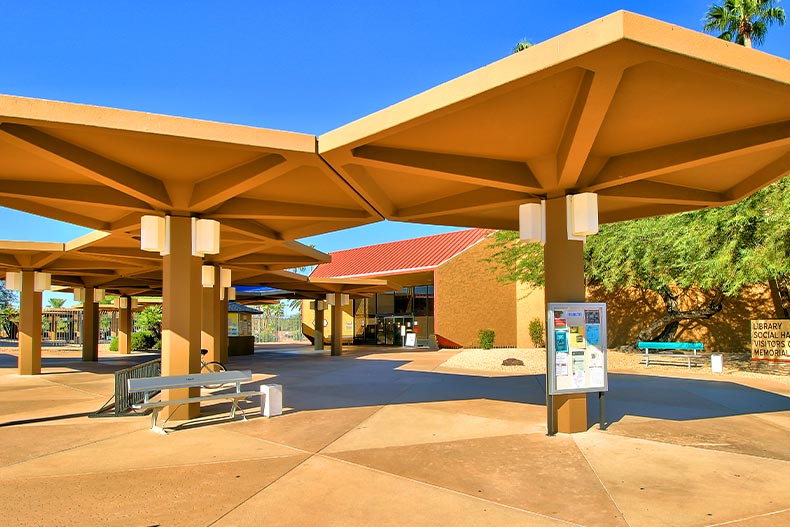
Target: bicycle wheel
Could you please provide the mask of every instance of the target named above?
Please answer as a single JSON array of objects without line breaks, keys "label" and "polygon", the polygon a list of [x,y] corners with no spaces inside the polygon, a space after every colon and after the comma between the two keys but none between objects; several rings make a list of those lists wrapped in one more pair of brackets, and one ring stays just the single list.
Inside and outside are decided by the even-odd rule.
[{"label": "bicycle wheel", "polygon": [[[201,369],[201,373],[215,373],[222,372],[226,371],[226,367],[221,363],[216,361],[211,361],[213,362],[203,363]],[[210,389],[220,388],[224,385],[220,383],[221,384],[204,385],[205,388]]]}]

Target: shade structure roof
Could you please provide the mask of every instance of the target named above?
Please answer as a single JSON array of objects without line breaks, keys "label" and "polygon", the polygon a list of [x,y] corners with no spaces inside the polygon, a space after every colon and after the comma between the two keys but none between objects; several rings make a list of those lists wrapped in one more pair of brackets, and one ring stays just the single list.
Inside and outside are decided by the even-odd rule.
[{"label": "shade structure roof", "polygon": [[381,217],[316,154],[316,136],[107,108],[0,95],[0,197],[4,206],[108,232],[139,235],[141,216],[146,214],[188,216],[220,220],[222,240],[280,241],[289,240],[378,221]]},{"label": "shade structure roof", "polygon": [[432,270],[476,244],[493,233],[491,229],[470,229],[466,230],[362,247],[330,253],[331,262],[321,264],[314,269],[310,275],[311,280],[317,279],[399,274]]},{"label": "shade structure roof", "polygon": [[510,56],[319,137],[319,152],[382,216],[393,220],[461,226],[518,229],[518,204],[585,191],[598,193],[601,223],[723,205],[740,199],[790,172],[790,61],[622,10]]},{"label": "shade structure roof", "polygon": [[[113,293],[131,295],[160,294],[162,283],[162,259],[158,254],[140,250],[138,240],[128,236],[95,231],[66,243],[0,241],[0,272],[35,269],[52,273],[54,284],[73,287],[101,287]],[[269,280],[279,283],[284,280],[296,283],[307,280],[305,276],[281,270],[315,265],[329,261],[329,256],[297,242],[262,242],[248,241],[236,247],[230,242],[223,253],[206,257],[204,264],[217,265],[231,269],[234,283],[265,284]]]}]

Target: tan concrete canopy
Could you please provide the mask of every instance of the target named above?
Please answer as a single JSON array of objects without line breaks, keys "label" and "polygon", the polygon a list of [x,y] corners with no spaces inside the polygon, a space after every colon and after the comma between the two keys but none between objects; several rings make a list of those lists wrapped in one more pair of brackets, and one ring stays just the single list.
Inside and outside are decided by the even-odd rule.
[{"label": "tan concrete canopy", "polygon": [[790,61],[653,19],[620,11],[513,55],[319,137],[319,152],[381,215],[393,220],[462,226],[518,229],[518,204],[585,191],[598,193],[601,223],[727,204],[742,198],[790,172]]},{"label": "tan concrete canopy", "polygon": [[83,105],[0,95],[0,197],[4,206],[91,228],[116,233],[139,234],[140,217],[145,214],[168,214],[216,219],[221,222],[222,241],[258,241],[289,240],[369,223],[381,219],[316,153],[316,138],[309,135]]},{"label": "tan concrete canopy", "polygon": [[[128,236],[95,231],[64,244],[58,243],[0,241],[0,272],[22,270],[37,270],[51,273],[53,284],[72,287],[95,287],[102,288],[113,294],[136,295],[160,295],[162,287],[162,257],[157,254],[140,250],[138,240]],[[330,256],[297,242],[267,242],[246,241],[234,243],[223,243],[223,251],[218,255],[207,256],[203,263],[209,265],[219,265],[233,270],[233,282],[260,285],[269,285],[269,281],[279,284],[285,275],[290,282],[296,283],[307,280],[302,275],[280,271],[284,269],[312,266],[329,261]]]}]

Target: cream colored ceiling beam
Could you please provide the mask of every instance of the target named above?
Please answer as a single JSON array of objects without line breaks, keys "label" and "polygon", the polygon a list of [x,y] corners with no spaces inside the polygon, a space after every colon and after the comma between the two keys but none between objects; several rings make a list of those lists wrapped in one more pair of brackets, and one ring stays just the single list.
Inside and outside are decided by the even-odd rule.
[{"label": "cream colored ceiling beam", "polygon": [[254,238],[265,240],[282,240],[282,236],[277,232],[259,223],[250,220],[232,219],[226,219],[221,222],[223,227],[239,232],[247,234]]},{"label": "cream colored ceiling beam", "polygon": [[50,182],[14,180],[0,180],[0,195],[13,196],[20,196],[26,198],[42,198],[84,204],[132,209],[147,212],[153,209],[146,203],[123,193],[104,186],[96,185],[68,184],[61,184],[55,185]]},{"label": "cream colored ceiling beam", "polygon": [[1,205],[11,208],[57,220],[78,225],[92,229],[99,230],[107,230],[108,223],[75,213],[65,211],[57,208],[18,198],[6,197]]},{"label": "cream colored ceiling beam", "polygon": [[110,236],[110,233],[96,230],[69,241],[64,244],[64,251],[71,251],[90,246]]},{"label": "cream colored ceiling beam", "polygon": [[638,181],[614,187],[599,191],[599,196],[606,196],[624,198],[634,201],[649,203],[667,203],[688,204],[700,206],[711,206],[720,205],[727,200],[722,193],[714,192],[674,185],[649,181]]},{"label": "cream colored ceiling beam", "polygon": [[304,203],[289,203],[243,198],[232,198],[205,216],[217,219],[226,218],[271,219],[298,219],[311,220],[368,218],[369,214],[362,210],[346,209],[341,208],[312,205]]},{"label": "cream colored ceiling beam", "polygon": [[394,148],[372,146],[364,146],[353,149],[353,156],[363,164],[391,170],[397,172],[401,172],[457,182],[523,192],[541,192],[542,187],[525,162],[510,161]]},{"label": "cream colored ceiling beam", "polygon": [[98,270],[107,269],[110,267],[118,267],[118,263],[116,262],[109,263],[109,260],[93,259],[86,259],[82,258],[78,259],[72,259],[65,257],[51,263],[47,268],[54,271],[63,270],[73,270],[77,271],[84,270]]},{"label": "cream colored ceiling beam", "polygon": [[421,204],[400,209],[394,214],[394,219],[406,221],[412,221],[424,218],[454,214],[467,213],[505,205],[514,205],[514,206],[539,199],[535,195],[490,188],[483,188],[444,197]]},{"label": "cream colored ceiling beam", "polygon": [[790,152],[787,152],[776,160],[763,167],[747,178],[742,181],[726,192],[727,201],[737,201],[755,192],[755,189],[759,189],[789,174],[790,174]]},{"label": "cream colored ceiling beam", "polygon": [[89,255],[101,258],[114,259],[120,259],[131,264],[140,265],[150,265],[154,263],[160,266],[162,258],[159,254],[142,251],[140,249],[119,247],[88,247],[77,251],[77,254]]},{"label": "cream colored ceiling beam", "polygon": [[375,180],[361,164],[350,163],[342,166],[347,177],[351,179],[350,183],[366,202],[371,205],[382,218],[388,217],[394,212],[396,207],[390,198],[378,185]]},{"label": "cream colored ceiling beam", "polygon": [[592,184],[587,187],[585,191],[596,192],[605,188],[680,170],[691,168],[725,160],[750,153],[790,144],[790,121],[783,122],[732,132],[627,154],[611,158],[604,166]]},{"label": "cream colored ceiling beam", "polygon": [[172,205],[162,181],[80,147],[26,126],[4,123],[0,127],[0,138],[12,144],[60,166],[80,174],[147,203],[153,207],[167,209]]},{"label": "cream colored ceiling beam", "polygon": [[308,265],[312,265],[316,262],[309,260],[304,256],[293,254],[295,255],[254,254],[247,255],[224,261],[229,265],[258,265],[281,264],[287,264],[293,266],[298,266],[305,265],[306,260],[310,262]]},{"label": "cream colored ceiling beam", "polygon": [[141,214],[137,213],[132,213],[110,222],[106,230],[115,233],[127,233],[140,230]]},{"label": "cream colored ceiling beam", "polygon": [[235,244],[229,248],[229,244],[225,243],[229,236],[223,237],[221,252],[217,255],[206,255],[204,263],[209,264],[213,263],[220,264],[227,261],[231,261],[236,258],[254,253],[272,245],[276,242],[272,240],[265,240],[251,239],[247,236],[244,236],[244,243]]},{"label": "cream colored ceiling beam", "polygon": [[[0,266],[16,269],[20,267],[20,265],[18,261],[13,255],[9,254],[0,253]],[[5,276],[0,276],[0,279],[5,279]]]},{"label": "cream colored ceiling beam", "polygon": [[32,267],[42,269],[47,268],[53,264],[57,260],[65,255],[67,253],[59,252],[51,252],[49,253],[40,253],[35,255],[31,257],[31,261]]},{"label": "cream colored ceiling beam", "polygon": [[285,157],[278,154],[266,154],[252,161],[225,171],[199,182],[194,185],[190,202],[190,208],[197,210],[204,210],[218,205],[229,199],[252,189],[283,174],[289,168]]},{"label": "cream colored ceiling beam", "polygon": [[586,71],[583,76],[560,143],[557,157],[558,179],[557,185],[561,188],[571,188],[576,185],[586,161],[613,99],[622,77],[622,70],[596,72]]}]

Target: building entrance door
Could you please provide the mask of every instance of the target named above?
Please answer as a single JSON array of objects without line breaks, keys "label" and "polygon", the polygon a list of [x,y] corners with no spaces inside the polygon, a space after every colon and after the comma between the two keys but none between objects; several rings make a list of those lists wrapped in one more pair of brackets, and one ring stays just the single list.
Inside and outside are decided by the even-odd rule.
[{"label": "building entrance door", "polygon": [[385,316],[377,318],[377,345],[403,346],[402,328],[406,327],[407,331],[411,331],[413,326],[413,316]]}]

